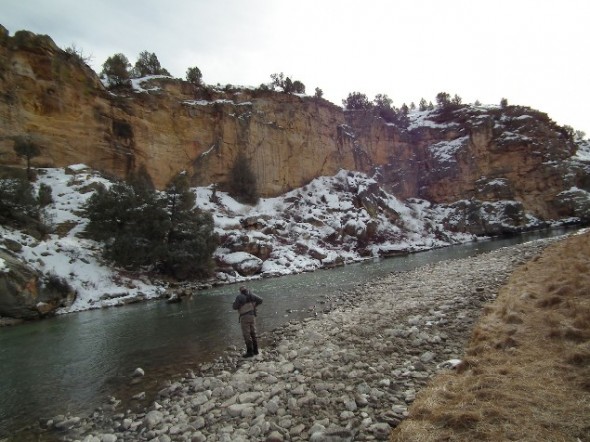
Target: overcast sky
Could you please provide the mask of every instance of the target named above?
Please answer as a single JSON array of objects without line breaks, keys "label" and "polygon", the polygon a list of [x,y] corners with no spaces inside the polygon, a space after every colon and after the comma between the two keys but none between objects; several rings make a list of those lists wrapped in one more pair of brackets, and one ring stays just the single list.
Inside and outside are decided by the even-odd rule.
[{"label": "overcast sky", "polygon": [[91,66],[99,73],[106,58],[116,53],[124,53],[133,65],[141,51],[147,50],[156,54],[162,66],[174,76],[184,78],[188,67],[198,66],[206,83],[256,86],[269,82],[271,73],[282,73],[305,84],[307,93],[313,95],[316,86],[323,90],[325,98],[339,105],[353,91],[364,93],[372,100],[377,93],[387,94],[397,107],[424,99],[435,102],[437,92],[457,93],[466,103],[478,100],[485,104],[498,104],[504,96],[510,104],[527,105],[547,113],[559,124],[567,124],[590,135],[589,86],[590,0],[362,0],[140,0],[0,0],[0,22],[12,35],[21,28],[49,36],[62,48],[74,45],[92,59]]}]

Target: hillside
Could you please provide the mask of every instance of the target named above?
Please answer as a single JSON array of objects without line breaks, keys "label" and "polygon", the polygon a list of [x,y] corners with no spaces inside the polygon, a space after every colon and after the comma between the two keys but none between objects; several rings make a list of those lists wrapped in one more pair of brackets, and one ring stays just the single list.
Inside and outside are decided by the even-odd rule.
[{"label": "hillside", "polygon": [[340,170],[360,171],[374,177],[384,189],[401,199],[416,198],[447,204],[462,200],[473,200],[466,211],[480,210],[482,201],[516,201],[520,209],[544,220],[578,216],[579,203],[572,201],[586,195],[564,195],[560,193],[576,188],[587,190],[587,165],[571,161],[578,147],[566,129],[557,125],[544,113],[522,106],[483,106],[450,104],[425,111],[411,111],[407,123],[390,123],[370,109],[347,111],[323,99],[264,88],[239,88],[232,86],[195,86],[182,80],[161,76],[133,79],[131,89],[107,90],[96,74],[80,60],[57,47],[49,37],[21,31],[12,36],[2,27],[0,49],[0,85],[5,92],[0,104],[0,164],[23,165],[13,150],[15,137],[30,136],[42,147],[41,155],[33,159],[33,166],[60,167],[81,163],[122,179],[143,166],[160,189],[179,171],[188,171],[194,186],[218,185],[222,189],[227,185],[229,172],[241,153],[248,161],[256,178],[258,189],[262,197],[275,197],[307,184],[316,177],[336,175]]},{"label": "hillside", "polygon": [[[319,177],[306,186],[279,197],[263,199],[255,206],[240,204],[223,191],[214,192],[211,186],[193,188],[198,207],[213,214],[216,232],[221,240],[215,255],[216,269],[214,277],[205,284],[230,283],[316,270],[374,258],[414,252],[477,240],[477,235],[463,232],[464,219],[454,206],[436,205],[424,200],[412,199],[403,202],[380,188],[375,180],[361,173],[343,171],[332,177]],[[101,256],[102,245],[86,238],[83,233],[88,220],[82,216],[82,208],[99,183],[108,187],[112,182],[84,165],[74,165],[64,169],[37,169],[36,188],[45,185],[52,189],[53,202],[44,209],[43,220],[50,225],[53,233],[44,238],[37,238],[6,226],[1,226],[0,258],[4,272],[0,274],[4,287],[10,287],[11,269],[16,273],[16,263],[25,264],[32,273],[11,289],[0,292],[0,315],[19,318],[34,318],[55,312],[64,313],[87,309],[121,305],[160,297],[181,296],[186,289],[194,288],[194,284],[165,281],[147,273],[126,271],[111,267]],[[499,217],[491,205],[489,210],[481,212],[481,219],[488,229],[498,231],[514,228],[512,219]],[[43,297],[43,287],[50,278],[68,281],[70,290],[61,296]],[[528,216],[524,230],[562,225],[563,221],[546,222]]]},{"label": "hillside", "polygon": [[[445,206],[437,206],[421,200],[403,202],[381,190],[374,180],[361,173],[344,171],[335,176],[318,178],[305,187],[275,198],[262,199],[256,206],[241,205],[224,192],[217,191],[214,199],[212,187],[193,188],[198,207],[213,213],[216,232],[222,242],[215,253],[216,275],[208,284],[240,282],[253,278],[270,277],[315,270],[373,258],[430,249],[475,240],[476,236],[446,229],[443,224],[453,223],[453,211]],[[52,189],[53,202],[44,209],[43,219],[52,226],[53,233],[42,240],[7,226],[1,226],[0,258],[6,271],[0,275],[0,281],[10,277],[8,261],[22,262],[37,273],[19,283],[25,293],[17,294],[10,290],[0,293],[0,316],[31,318],[58,308],[61,313],[130,303],[184,292],[183,285],[152,279],[140,272],[133,273],[110,267],[100,256],[101,245],[84,237],[83,232],[88,220],[81,215],[84,204],[95,190],[98,183],[110,186],[110,181],[84,165],[74,165],[64,169],[38,169],[37,189],[44,184]],[[49,276],[67,280],[73,291],[64,299],[51,299],[39,306],[40,291],[30,290]],[[530,219],[530,226],[541,225],[538,220]],[[492,218],[486,221],[491,224],[503,222]],[[369,213],[367,207],[373,207],[374,213]]]},{"label": "hillside", "polygon": [[[199,207],[212,213],[222,243],[215,253],[215,275],[207,284],[225,283],[325,268],[370,258],[417,251],[494,236],[572,223],[586,223],[590,217],[590,146],[553,122],[546,114],[523,106],[442,104],[430,109],[410,111],[404,121],[391,122],[371,109],[347,110],[319,98],[272,90],[267,87],[251,88],[196,86],[172,77],[156,76],[134,79],[130,89],[107,90],[96,74],[80,60],[57,47],[50,38],[19,30],[13,37],[0,26],[0,87],[5,91],[0,102],[0,165],[7,169],[24,168],[25,160],[15,151],[16,141],[24,136],[40,147],[40,154],[30,159],[39,177],[34,186],[46,185],[52,189],[53,203],[45,209],[45,221],[53,228],[46,237],[35,238],[3,226],[0,245],[1,283],[0,315],[21,318],[134,302],[156,297],[183,294],[184,286],[112,268],[99,258],[101,245],[82,237],[87,221],[79,214],[97,182],[107,185],[144,168],[160,189],[180,170],[189,175]],[[238,158],[244,158],[252,170],[261,199],[256,206],[239,204],[228,193],[229,174]],[[48,281],[68,280],[67,294],[44,293]],[[7,281],[10,271],[18,268],[19,279]]]}]

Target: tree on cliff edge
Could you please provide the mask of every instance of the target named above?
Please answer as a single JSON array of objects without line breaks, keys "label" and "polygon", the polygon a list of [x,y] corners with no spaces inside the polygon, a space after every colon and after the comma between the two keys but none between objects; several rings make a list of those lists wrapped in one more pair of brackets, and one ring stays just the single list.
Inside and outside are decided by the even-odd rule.
[{"label": "tree on cliff edge", "polygon": [[196,86],[200,86],[202,83],[202,73],[200,69],[198,67],[194,66],[187,69],[186,76],[187,81],[192,84]]},{"label": "tree on cliff edge", "polygon": [[149,75],[163,75],[170,76],[170,73],[166,69],[162,67],[155,53],[151,53],[147,51],[142,51],[139,56],[132,71],[133,76],[138,78],[145,77]]},{"label": "tree on cliff edge", "polygon": [[451,101],[450,94],[445,92],[439,92],[436,96],[436,101],[438,106],[442,108],[447,107],[450,105]]},{"label": "tree on cliff edge", "polygon": [[391,123],[395,121],[396,117],[396,111],[392,106],[393,100],[385,94],[377,94],[373,101],[377,114],[386,121]]},{"label": "tree on cliff edge", "polygon": [[365,94],[358,92],[353,92],[348,94],[348,97],[342,101],[343,105],[346,110],[366,110],[372,108],[372,103],[370,102]]},{"label": "tree on cliff edge", "polygon": [[273,88],[280,88],[286,93],[291,94],[295,93],[304,94],[305,92],[305,85],[301,81],[297,80],[293,80],[289,77],[285,77],[284,72],[279,73],[271,74],[272,84]]},{"label": "tree on cliff edge", "polygon": [[103,70],[100,75],[107,80],[109,84],[109,88],[112,88],[124,86],[129,86],[130,72],[131,64],[125,55],[121,53],[117,53],[107,59],[103,65]]}]

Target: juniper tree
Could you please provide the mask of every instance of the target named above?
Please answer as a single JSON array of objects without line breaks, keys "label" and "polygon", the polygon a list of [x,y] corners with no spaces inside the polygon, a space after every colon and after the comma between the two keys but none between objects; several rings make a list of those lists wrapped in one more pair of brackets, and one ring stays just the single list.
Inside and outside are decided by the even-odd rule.
[{"label": "juniper tree", "polygon": [[131,268],[155,264],[163,255],[165,250],[164,239],[168,224],[168,218],[164,207],[156,192],[137,188],[125,182],[117,182],[108,189],[100,188],[91,196],[85,208],[85,214],[89,221],[85,231],[91,238],[105,243],[104,256],[119,265]]},{"label": "juniper tree", "polygon": [[174,177],[165,189],[165,195],[169,224],[166,241],[166,252],[162,264],[164,271],[178,279],[185,279],[193,277],[203,277],[209,275],[212,267],[212,256],[218,242],[214,229],[213,219],[211,215],[195,207],[195,194],[190,190],[188,177],[184,172]]},{"label": "juniper tree", "polygon": [[27,135],[28,136],[18,136],[14,138],[14,150],[17,156],[26,160],[27,177],[32,181],[33,175],[31,169],[31,160],[41,154],[41,150],[39,146],[33,141],[31,137]]},{"label": "juniper tree", "polygon": [[108,189],[101,187],[90,198],[85,208],[85,214],[89,221],[85,231],[90,238],[104,242],[104,256],[119,265],[130,268],[148,266],[181,279],[206,276],[210,271],[212,255],[217,245],[212,216],[195,208],[195,197],[189,187],[188,177],[182,174],[175,177],[168,185],[163,193],[156,191],[146,170],[141,168],[129,178],[129,182],[116,182]]},{"label": "juniper tree", "polygon": [[196,86],[200,86],[202,82],[202,74],[199,68],[195,66],[196,67],[191,67],[187,69],[186,76],[187,81],[191,83]]},{"label": "juniper tree", "polygon": [[289,77],[285,77],[284,73],[283,72],[279,73],[271,74],[272,84],[273,88],[280,88],[286,93],[305,93],[305,85],[301,81],[297,80],[293,80]]},{"label": "juniper tree", "polygon": [[422,97],[419,103],[419,110],[421,111],[425,111],[429,108],[428,107],[426,100],[423,98]]},{"label": "juniper tree", "polygon": [[137,60],[133,69],[133,75],[136,77],[144,77],[150,75],[171,75],[165,68],[162,68],[160,63],[155,53],[151,53],[147,51],[142,51],[139,55],[138,60]]},{"label": "juniper tree", "polygon": [[109,87],[113,88],[114,87],[128,86],[129,84],[131,64],[125,55],[121,53],[117,53],[107,59],[103,65],[103,69],[101,74],[109,83]]},{"label": "juniper tree", "polygon": [[18,226],[24,226],[36,222],[39,218],[39,207],[37,199],[34,194],[33,187],[29,181],[23,177],[0,180],[0,220]]},{"label": "juniper tree", "polygon": [[373,101],[375,109],[378,115],[386,121],[392,123],[396,120],[396,111],[392,106],[393,100],[389,98],[386,94],[377,94]]},{"label": "juniper tree", "polygon": [[292,89],[293,93],[305,94],[305,86],[301,81],[297,80],[295,80],[294,82],[293,80]]},{"label": "juniper tree", "polygon": [[355,110],[370,109],[372,106],[366,95],[362,93],[356,92],[348,93],[348,97],[342,101],[345,109],[350,110]]},{"label": "juniper tree", "polygon": [[451,101],[450,96],[451,95],[445,92],[439,92],[436,96],[436,100],[437,104],[441,107],[445,107],[449,105]]}]

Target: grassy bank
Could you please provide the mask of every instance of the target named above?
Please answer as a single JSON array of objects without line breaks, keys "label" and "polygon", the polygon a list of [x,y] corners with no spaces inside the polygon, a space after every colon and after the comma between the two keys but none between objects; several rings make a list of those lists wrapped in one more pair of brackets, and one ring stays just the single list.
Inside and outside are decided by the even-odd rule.
[{"label": "grassy bank", "polygon": [[547,248],[542,255],[518,268],[500,292],[495,302],[485,307],[482,318],[474,330],[463,361],[455,371],[441,373],[420,393],[410,409],[410,415],[391,435],[391,441],[501,441],[509,440],[528,441],[590,441],[590,232],[568,238]]}]

